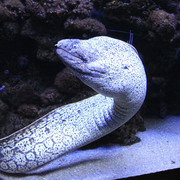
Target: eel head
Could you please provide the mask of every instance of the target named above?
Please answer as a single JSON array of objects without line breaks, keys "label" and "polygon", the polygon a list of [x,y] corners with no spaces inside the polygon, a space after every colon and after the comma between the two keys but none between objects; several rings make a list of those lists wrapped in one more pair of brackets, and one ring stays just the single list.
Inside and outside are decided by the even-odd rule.
[{"label": "eel head", "polygon": [[[96,91],[106,96],[113,97],[118,97],[124,93],[131,94],[133,88],[137,88],[140,86],[147,86],[143,83],[146,83],[146,77],[145,73],[144,68],[136,50],[133,46],[123,41],[112,38],[105,36],[99,36],[87,40],[71,39],[60,40],[56,45],[57,49],[56,51],[63,63],[73,71],[78,78]],[[141,93],[145,93],[145,91]]]}]

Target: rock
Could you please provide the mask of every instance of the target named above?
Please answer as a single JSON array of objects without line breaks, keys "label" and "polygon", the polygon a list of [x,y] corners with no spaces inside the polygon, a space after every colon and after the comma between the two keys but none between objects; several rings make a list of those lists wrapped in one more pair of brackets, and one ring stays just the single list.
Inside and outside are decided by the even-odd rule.
[{"label": "rock", "polygon": [[171,13],[178,13],[176,14],[180,13],[180,5],[179,0],[155,0],[155,2],[160,4],[162,8],[166,10]]},{"label": "rock", "polygon": [[6,0],[5,2],[4,0],[4,5],[8,8],[12,10],[14,10],[18,12],[24,11],[24,6],[20,0]]},{"label": "rock", "polygon": [[40,100],[40,97],[30,85],[26,84],[23,84],[19,86],[18,85],[12,89],[12,92],[14,88],[15,93],[12,97],[12,100],[13,106],[18,106],[25,103],[28,104],[33,104],[31,103],[39,104]]},{"label": "rock", "polygon": [[10,9],[9,11],[7,7],[3,7],[0,3],[0,15],[1,21],[10,20],[8,19],[13,20],[14,20],[17,15],[16,13],[10,11]]},{"label": "rock", "polygon": [[139,16],[143,18],[144,20],[144,18],[149,16],[150,12],[154,9],[155,9],[156,5],[152,0],[134,0],[130,2],[129,9],[130,13],[135,16]]},{"label": "rock", "polygon": [[[29,119],[25,118],[27,117],[21,116],[19,114],[11,112],[9,112],[6,117],[6,119],[4,122],[3,120],[3,124],[0,124],[0,138],[11,134],[12,133],[19,130],[20,129],[28,125],[33,122],[33,120],[28,118]],[[2,128],[1,126],[2,125]]]},{"label": "rock", "polygon": [[54,84],[58,89],[61,93],[75,94],[75,93],[79,92],[79,91],[81,88],[82,84],[81,81],[68,69],[66,68],[64,69],[60,72],[57,74],[55,79]]},{"label": "rock", "polygon": [[[72,20],[74,19],[69,19],[66,21],[64,25],[65,29],[66,30],[70,33],[74,33],[79,36],[91,37],[95,35],[106,35],[106,29],[104,25],[100,22],[94,19],[89,18],[81,19],[83,20],[76,18],[78,19]],[[85,34],[87,35],[84,35]]]},{"label": "rock", "polygon": [[19,0],[7,0],[5,1],[0,3],[0,13],[1,21],[6,20],[15,20],[16,18],[20,18],[24,16],[25,11],[23,3]]},{"label": "rock", "polygon": [[[19,129],[23,127],[22,124],[23,124],[21,120],[20,120],[20,116],[14,113],[10,112],[7,115],[5,122],[4,120],[3,123],[0,124],[0,138],[1,138],[5,136],[9,135]],[[21,121],[21,125],[19,126],[20,123],[19,122]]]},{"label": "rock", "polygon": [[5,112],[3,113],[7,113],[8,109],[9,109],[7,104],[5,103],[0,99],[0,111]]},{"label": "rock", "polygon": [[18,23],[14,22],[4,22],[3,25],[3,32],[4,30],[3,35],[4,37],[1,38],[5,38],[5,37],[9,40],[14,39],[17,35],[19,32],[19,27]]},{"label": "rock", "polygon": [[36,117],[38,114],[38,108],[34,105],[23,104],[19,106],[17,110],[19,114],[20,114],[27,117]]},{"label": "rock", "polygon": [[67,2],[68,9],[71,10],[72,8],[72,15],[82,17],[80,18],[85,17],[89,16],[93,8],[93,3],[92,5],[91,1],[83,0],[70,0],[65,2]]},{"label": "rock", "polygon": [[53,48],[45,48],[39,47],[39,48],[37,52],[36,58],[42,61],[47,62],[58,62],[59,61],[56,55],[56,53],[55,53]]},{"label": "rock", "polygon": [[60,93],[57,91],[58,90],[53,87],[51,87],[46,89],[45,89],[43,93],[40,94],[41,99],[44,104],[47,105],[53,104],[58,101],[58,100],[60,96]]},{"label": "rock", "polygon": [[148,20],[148,26],[153,32],[159,36],[160,36],[163,41],[170,41],[170,40],[174,35],[176,31],[176,27],[177,23],[176,19],[174,15],[167,12],[163,10],[155,10],[154,12],[153,10]]},{"label": "rock", "polygon": [[26,3],[26,8],[27,12],[28,12],[33,16],[37,18],[42,19],[46,18],[46,13],[44,9],[41,5],[41,4],[33,0],[26,0],[25,3],[26,1],[25,5]]},{"label": "rock", "polygon": [[5,116],[7,113],[9,108],[7,104],[5,103],[0,99],[0,121],[4,121],[5,117]]}]

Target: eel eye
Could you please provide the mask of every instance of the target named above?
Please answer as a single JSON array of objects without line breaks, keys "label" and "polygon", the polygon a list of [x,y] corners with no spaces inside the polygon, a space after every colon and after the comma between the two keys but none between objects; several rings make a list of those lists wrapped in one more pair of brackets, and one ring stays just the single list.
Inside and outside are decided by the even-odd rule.
[{"label": "eel eye", "polygon": [[77,49],[78,45],[77,47],[77,44],[74,44],[73,47],[73,49]]},{"label": "eel eye", "polygon": [[123,69],[128,69],[128,66],[124,66]]}]

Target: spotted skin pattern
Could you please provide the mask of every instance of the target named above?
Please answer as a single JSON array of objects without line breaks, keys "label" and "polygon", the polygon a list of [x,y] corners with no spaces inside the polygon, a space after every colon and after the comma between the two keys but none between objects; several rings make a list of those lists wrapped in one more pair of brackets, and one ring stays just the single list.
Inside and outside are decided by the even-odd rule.
[{"label": "spotted skin pattern", "polygon": [[56,109],[43,116],[24,128],[4,138],[0,139],[0,170],[4,172],[13,173],[27,173],[48,163],[61,156],[100,138],[101,137],[111,132],[129,120],[140,108],[144,100],[146,92],[146,76],[143,66],[135,48],[129,44],[119,40],[103,36],[99,36],[88,40],[68,39],[59,41],[57,45],[57,53],[63,63],[71,69],[75,74],[79,78],[86,84],[101,94],[96,95],[81,101],[63,106]]}]

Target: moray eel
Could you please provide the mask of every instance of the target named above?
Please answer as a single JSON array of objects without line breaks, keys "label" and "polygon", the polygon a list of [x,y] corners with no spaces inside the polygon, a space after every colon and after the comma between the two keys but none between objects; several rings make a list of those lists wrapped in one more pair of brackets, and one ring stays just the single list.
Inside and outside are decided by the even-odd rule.
[{"label": "moray eel", "polygon": [[0,139],[0,170],[4,172],[13,173],[26,173],[36,169],[74,150],[92,142],[111,132],[119,127],[129,120],[140,108],[144,101],[146,93],[146,76],[143,64],[142,63],[135,48],[129,44],[120,40],[104,36],[99,36],[87,40],[71,39],[60,40],[56,45],[57,49],[57,54],[64,64],[72,70],[77,77],[84,83],[100,94],[94,96],[75,103],[69,104],[55,109],[31,124],[8,136]]}]

